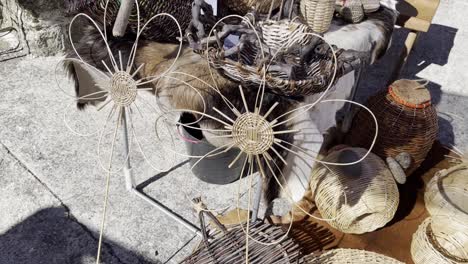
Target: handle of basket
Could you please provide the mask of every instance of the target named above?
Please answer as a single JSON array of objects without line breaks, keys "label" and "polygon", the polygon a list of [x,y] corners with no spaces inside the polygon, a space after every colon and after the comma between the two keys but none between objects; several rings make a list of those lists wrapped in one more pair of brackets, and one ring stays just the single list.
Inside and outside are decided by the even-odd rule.
[{"label": "handle of basket", "polygon": [[208,216],[220,229],[225,235],[227,233],[227,229],[226,228],[210,211],[205,211],[203,210],[199,212],[199,219],[201,227],[202,234],[203,236],[203,240],[206,247],[210,246],[209,245],[208,237],[208,233],[206,227],[204,215]]},{"label": "handle of basket", "polygon": [[116,37],[121,37],[125,35],[126,30],[133,7],[135,4],[135,0],[121,0],[121,5],[118,12],[113,28],[112,34]]}]

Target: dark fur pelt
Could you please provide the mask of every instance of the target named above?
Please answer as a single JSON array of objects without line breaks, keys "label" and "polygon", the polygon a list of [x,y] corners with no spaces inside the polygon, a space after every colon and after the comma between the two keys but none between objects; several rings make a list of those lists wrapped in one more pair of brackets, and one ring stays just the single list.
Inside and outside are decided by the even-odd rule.
[{"label": "dark fur pelt", "polygon": [[[88,26],[84,28],[82,38],[76,43],[74,43],[76,50],[83,61],[107,73],[107,71],[102,61],[103,61],[112,69],[112,64],[110,58],[109,53],[104,40],[98,31],[94,26]],[[108,34],[108,42],[110,49],[114,54],[113,55],[117,62],[119,61],[118,51],[121,50],[124,65],[126,65],[130,54],[131,49],[135,40],[134,36],[127,36],[117,39]],[[63,65],[68,76],[74,80],[75,84],[75,91],[78,98],[80,90],[79,82],[74,65],[71,61],[65,60]],[[79,59],[73,48],[66,53],[66,58]],[[81,101],[76,104],[79,109],[83,109],[87,103]],[[143,46],[144,42],[139,44]]]}]

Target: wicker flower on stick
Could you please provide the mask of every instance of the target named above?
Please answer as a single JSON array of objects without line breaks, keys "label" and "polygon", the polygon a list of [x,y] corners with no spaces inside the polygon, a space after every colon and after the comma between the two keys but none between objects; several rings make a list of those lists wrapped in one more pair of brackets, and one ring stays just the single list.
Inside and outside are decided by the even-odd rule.
[{"label": "wicker flower on stick", "polygon": [[[79,81],[76,87],[76,96],[59,86],[66,94],[73,98],[80,108],[84,108],[88,104],[95,105],[97,111],[90,116],[98,123],[102,121],[101,128],[95,129],[90,133],[82,133],[80,125],[72,124],[75,120],[71,115],[75,111],[64,111],[64,122],[69,129],[76,134],[83,136],[95,136],[99,137],[98,149],[99,163],[107,173],[104,200],[103,212],[98,245],[97,263],[100,263],[102,241],[106,223],[109,192],[111,175],[123,169],[129,157],[124,157],[124,160],[118,160],[116,151],[118,138],[118,130],[123,126],[127,126],[130,133],[130,143],[134,142],[143,157],[152,168],[158,171],[165,171],[171,168],[175,161],[175,156],[165,155],[164,164],[159,160],[155,160],[146,154],[147,149],[153,147],[160,148],[160,144],[173,144],[171,138],[172,134],[169,127],[163,123],[165,131],[164,135],[170,139],[165,141],[157,142],[153,139],[146,140],[152,134],[146,134],[137,129],[135,121],[144,122],[155,118],[162,110],[142,93],[153,92],[152,83],[167,75],[175,64],[182,50],[182,41],[183,33],[178,21],[172,15],[165,13],[157,14],[147,20],[144,25],[140,25],[140,9],[137,1],[136,6],[136,13],[137,19],[135,40],[128,50],[120,51],[109,44],[110,37],[105,26],[101,29],[100,25],[106,25],[106,13],[109,0],[106,0],[102,24],[95,21],[88,15],[83,13],[78,14],[71,20],[69,37],[74,53],[69,55],[64,61],[70,71]],[[171,65],[159,75],[140,78],[140,72],[144,65],[136,65],[135,61],[141,36],[149,24],[161,18],[176,24],[179,35],[179,45],[175,52],[176,56]],[[76,47],[72,37],[72,27],[79,17],[88,21],[101,38],[99,42],[105,46],[103,59],[99,62],[82,59],[87,57],[80,54],[81,49]],[[106,112],[104,119],[97,117],[100,113]],[[131,146],[125,146],[130,150]],[[150,144],[144,140],[151,141]]]},{"label": "wicker flower on stick", "polygon": [[[301,157],[313,163],[317,153],[294,145],[292,139],[297,135],[302,135],[306,133],[305,129],[295,127],[291,124],[299,117],[309,112],[316,104],[337,101],[348,101],[346,100],[322,100],[333,85],[337,67],[335,67],[332,79],[328,84],[327,88],[317,101],[299,106],[284,97],[266,92],[265,75],[270,65],[266,64],[262,70],[263,80],[258,88],[238,86],[238,91],[228,91],[230,95],[225,95],[223,90],[216,86],[216,79],[211,85],[195,76],[190,76],[204,83],[214,94],[220,98],[218,104],[207,108],[204,112],[191,109],[174,109],[162,114],[155,124],[161,120],[165,120],[164,116],[176,113],[192,114],[198,121],[193,123],[174,122],[174,125],[188,129],[201,131],[203,135],[216,144],[216,148],[202,156],[192,156],[182,153],[177,154],[187,157],[200,159],[191,166],[196,166],[202,159],[214,157],[235,148],[240,150],[239,154],[232,160],[227,169],[238,163],[242,164],[240,178],[250,177],[246,180],[248,185],[247,200],[247,218],[250,218],[252,199],[253,173],[258,172],[264,182],[275,182],[292,202],[292,194],[285,184],[286,180],[283,171],[284,167],[289,165],[287,159],[288,155]],[[246,236],[245,251],[246,259],[249,254],[249,242],[270,245],[279,244],[280,239],[268,243],[260,241],[251,235],[250,221],[245,225],[240,226]],[[363,160],[370,154],[369,150],[361,158],[344,163],[337,163],[317,160],[317,162],[341,166],[357,164]],[[260,44],[261,38],[250,20],[244,17],[236,16],[252,29]],[[313,36],[323,40],[321,36],[314,33],[304,33],[302,37]],[[258,56],[266,58],[264,49],[260,45]],[[237,208],[240,203],[240,191],[236,194]],[[337,60],[334,49],[330,47],[336,66]],[[298,208],[311,217],[318,218],[304,209]],[[288,43],[278,44],[278,50],[282,50]],[[169,75],[188,75],[183,72],[173,72]],[[210,54],[206,54],[208,66],[211,65]],[[165,151],[175,151],[170,148]],[[238,221],[242,223],[240,215]],[[363,106],[354,102],[350,103]],[[290,107],[285,109],[288,103]],[[241,182],[239,181],[239,191]]]}]

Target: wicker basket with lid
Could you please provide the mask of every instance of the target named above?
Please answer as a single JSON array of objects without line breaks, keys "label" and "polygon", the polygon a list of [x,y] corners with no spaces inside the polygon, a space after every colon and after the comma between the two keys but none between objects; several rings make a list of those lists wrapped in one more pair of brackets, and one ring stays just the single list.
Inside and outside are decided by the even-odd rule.
[{"label": "wicker basket with lid", "polygon": [[[411,174],[424,160],[432,146],[437,136],[438,130],[438,119],[435,107],[431,103],[431,98],[430,93],[421,82],[411,80],[398,80],[391,85],[387,90],[384,90],[369,98],[366,104],[378,119],[379,127],[379,134],[375,145],[372,151],[376,154],[384,159],[387,157],[394,157],[403,152],[408,152],[411,156],[411,166],[405,170],[407,175]],[[369,148],[372,142],[375,132],[375,123],[371,116],[365,111],[359,111],[354,120],[346,141],[350,145],[357,147]]]}]

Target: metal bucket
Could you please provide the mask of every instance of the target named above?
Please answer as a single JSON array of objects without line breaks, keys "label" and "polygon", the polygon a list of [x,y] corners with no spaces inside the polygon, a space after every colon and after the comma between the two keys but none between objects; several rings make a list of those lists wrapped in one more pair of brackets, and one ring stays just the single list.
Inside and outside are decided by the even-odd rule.
[{"label": "metal bucket", "polygon": [[[214,157],[204,158],[199,162],[199,158],[190,158],[189,162],[192,167],[197,162],[199,163],[191,169],[196,177],[205,182],[213,184],[224,185],[237,181],[240,177],[242,169],[243,161],[246,158],[244,154],[230,169],[228,166],[237,156],[241,150],[233,148],[226,152],[215,156]],[[200,130],[179,126],[179,130],[184,138],[185,143],[188,155],[195,156],[202,156],[217,148],[211,144],[204,138],[202,133]],[[190,123],[190,126],[198,126],[191,123],[194,121],[194,117],[189,114],[183,114],[180,119],[180,122],[185,124]]]}]

